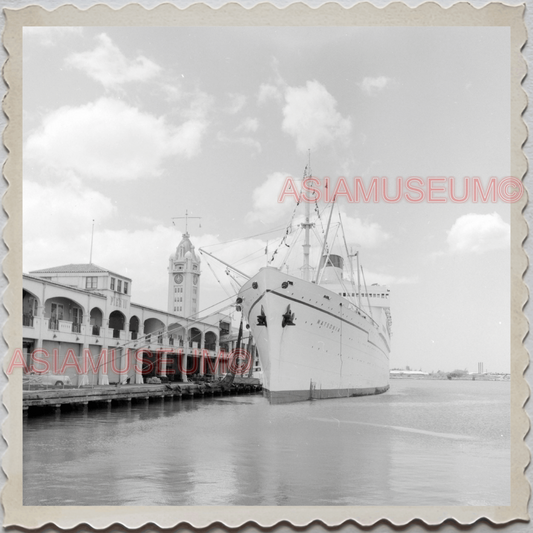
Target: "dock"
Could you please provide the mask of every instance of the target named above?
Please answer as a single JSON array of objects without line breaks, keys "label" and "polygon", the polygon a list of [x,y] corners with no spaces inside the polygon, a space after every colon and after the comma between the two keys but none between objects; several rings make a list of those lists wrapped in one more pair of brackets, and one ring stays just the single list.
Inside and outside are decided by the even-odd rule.
[{"label": "dock", "polygon": [[240,377],[235,379],[230,388],[224,388],[221,382],[175,382],[156,384],[141,384],[107,385],[73,388],[45,388],[23,391],[23,408],[24,418],[52,410],[58,413],[69,410],[94,408],[108,408],[133,402],[147,402],[151,400],[167,400],[200,398],[218,395],[256,394],[263,389],[258,379],[252,378],[244,378]]}]

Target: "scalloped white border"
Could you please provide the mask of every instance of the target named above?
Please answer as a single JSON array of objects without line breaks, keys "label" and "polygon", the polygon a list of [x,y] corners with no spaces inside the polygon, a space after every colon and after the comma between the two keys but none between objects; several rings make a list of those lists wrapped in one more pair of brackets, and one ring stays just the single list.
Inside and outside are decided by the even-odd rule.
[{"label": "scalloped white border", "polygon": [[[255,25],[267,23],[274,25],[399,25],[508,26],[511,30],[512,129],[511,134],[512,175],[523,178],[527,169],[527,161],[521,149],[527,138],[527,129],[521,117],[528,100],[520,84],[526,73],[526,65],[520,51],[527,38],[523,18],[524,7],[493,4],[480,8],[462,2],[445,9],[432,1],[413,9],[398,1],[380,9],[366,2],[347,9],[333,2],[313,9],[299,2],[280,9],[270,4],[260,4],[248,10],[234,3],[214,9],[204,4],[195,4],[183,9],[167,3],[148,10],[135,3],[116,10],[101,4],[82,11],[71,4],[49,11],[37,6],[5,11],[7,21],[3,41],[10,57],[4,67],[4,78],[9,87],[3,106],[9,122],[4,134],[4,144],[10,153],[3,173],[10,186],[2,201],[9,218],[3,236],[9,252],[2,266],[10,284],[4,296],[4,304],[10,316],[2,332],[9,347],[8,356],[4,358],[4,370],[13,350],[21,343],[22,327],[18,318],[21,314],[22,266],[21,242],[22,226],[22,156],[21,135],[22,101],[21,26],[26,25]],[[511,505],[507,507],[387,507],[383,506],[309,507],[73,507],[22,506],[22,425],[21,374],[11,375],[3,399],[9,415],[3,427],[3,434],[8,443],[8,450],[3,459],[3,468],[8,478],[2,497],[5,514],[4,525],[36,528],[51,523],[63,529],[86,523],[97,529],[119,523],[129,528],[136,528],[150,523],[166,528],[186,523],[198,528],[220,523],[233,528],[251,522],[268,527],[284,521],[299,527],[318,521],[332,527],[349,521],[369,527],[382,519],[401,526],[417,519],[429,524],[440,524],[450,518],[462,524],[470,524],[483,517],[498,525],[513,520],[528,520],[527,507],[530,489],[523,472],[529,461],[529,452],[523,440],[530,423],[522,407],[529,397],[529,388],[523,376],[528,363],[528,355],[522,342],[529,327],[522,310],[529,296],[522,280],[528,261],[522,245],[528,231],[522,212],[527,202],[526,197],[512,206],[511,218],[512,342],[512,439],[511,448],[512,460]]]}]

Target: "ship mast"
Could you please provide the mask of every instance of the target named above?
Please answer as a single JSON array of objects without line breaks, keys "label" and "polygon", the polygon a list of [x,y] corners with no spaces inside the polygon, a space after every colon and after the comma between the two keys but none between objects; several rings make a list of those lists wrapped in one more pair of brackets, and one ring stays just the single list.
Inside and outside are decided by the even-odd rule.
[{"label": "ship mast", "polygon": [[[310,230],[314,225],[314,223],[310,223],[310,202],[303,198],[303,188],[302,186],[301,194],[305,204],[305,221],[300,225],[304,230],[303,259],[303,279],[306,281],[310,281],[310,265],[309,261],[310,253]],[[309,151],[309,159],[304,174],[304,181],[311,176],[310,149]]]}]

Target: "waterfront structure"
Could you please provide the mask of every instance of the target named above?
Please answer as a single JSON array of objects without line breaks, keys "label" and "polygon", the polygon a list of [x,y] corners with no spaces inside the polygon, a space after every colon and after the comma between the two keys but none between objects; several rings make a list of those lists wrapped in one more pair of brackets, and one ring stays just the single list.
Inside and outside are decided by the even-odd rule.
[{"label": "waterfront structure", "polygon": [[390,370],[390,376],[392,377],[405,376],[414,376],[412,377],[421,376],[427,376],[430,374],[429,373],[421,371],[407,370],[401,370],[403,369],[397,370],[398,369],[394,370]]},{"label": "waterfront structure", "polygon": [[[35,361],[32,354],[65,372],[74,385],[103,385],[117,383],[142,383],[149,377],[158,376],[173,381],[186,381],[197,375],[219,376],[227,371],[229,354],[236,344],[236,337],[229,316],[217,313],[202,318],[198,318],[199,290],[199,262],[188,234],[185,234],[175,254],[178,265],[183,264],[183,282],[175,287],[184,287],[183,300],[188,302],[182,311],[165,311],[131,302],[133,282],[130,278],[94,264],[71,264],[37,270],[23,275],[23,351],[28,365]],[[95,365],[84,364],[86,358],[91,358]],[[43,370],[44,363],[37,368]]]},{"label": "waterfront structure", "polygon": [[195,249],[190,239],[190,235],[186,232],[178,246],[175,253],[170,256],[169,261],[168,312],[183,317],[188,317],[195,316],[198,312],[200,308],[200,257],[196,254]]}]

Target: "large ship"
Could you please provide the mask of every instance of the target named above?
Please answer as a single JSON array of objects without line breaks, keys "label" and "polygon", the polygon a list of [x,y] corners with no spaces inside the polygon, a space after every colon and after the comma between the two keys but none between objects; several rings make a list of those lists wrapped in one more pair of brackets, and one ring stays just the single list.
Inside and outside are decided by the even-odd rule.
[{"label": "large ship", "polygon": [[255,340],[263,372],[263,391],[272,403],[284,403],[308,400],[379,394],[389,390],[389,357],[391,338],[390,291],[386,286],[361,284],[360,267],[357,253],[357,277],[353,272],[352,259],[346,247],[346,254],[350,267],[350,279],[345,279],[345,259],[342,255],[330,252],[327,243],[327,230],[322,246],[318,268],[313,270],[309,263],[309,233],[314,224],[310,220],[309,202],[307,201],[305,219],[301,225],[305,238],[302,277],[292,276],[280,269],[269,266],[262,268],[240,288],[237,300],[242,307],[243,317],[250,327]]}]

